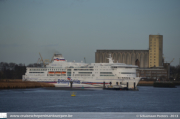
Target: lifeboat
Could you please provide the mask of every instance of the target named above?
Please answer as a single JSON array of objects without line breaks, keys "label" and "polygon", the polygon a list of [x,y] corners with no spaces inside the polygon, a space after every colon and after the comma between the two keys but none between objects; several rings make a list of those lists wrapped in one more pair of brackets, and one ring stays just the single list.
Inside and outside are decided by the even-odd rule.
[{"label": "lifeboat", "polygon": [[62,72],[62,74],[66,74],[66,72]]},{"label": "lifeboat", "polygon": [[61,74],[61,72],[55,72],[55,74]]},{"label": "lifeboat", "polygon": [[55,73],[51,71],[49,72],[47,73],[49,74],[53,74]]}]

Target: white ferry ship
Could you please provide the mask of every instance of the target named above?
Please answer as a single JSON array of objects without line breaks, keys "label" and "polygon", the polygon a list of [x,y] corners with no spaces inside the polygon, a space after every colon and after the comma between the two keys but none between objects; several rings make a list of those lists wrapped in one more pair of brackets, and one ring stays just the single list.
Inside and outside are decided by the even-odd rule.
[{"label": "white ferry ship", "polygon": [[27,67],[25,75],[23,75],[23,81],[34,81],[41,82],[54,83],[56,87],[70,87],[70,82],[73,82],[73,87],[81,87],[85,88],[92,87],[103,87],[103,84],[107,85],[105,86],[118,87],[123,88],[128,86],[129,89],[136,87],[141,77],[136,77],[136,70],[139,66],[131,65],[127,65],[123,63],[113,63],[113,60],[110,54],[109,57],[109,63],[93,63],[89,64],[81,62],[79,63],[75,62],[67,62],[61,54],[54,54],[54,61],[46,66],[47,67]]}]

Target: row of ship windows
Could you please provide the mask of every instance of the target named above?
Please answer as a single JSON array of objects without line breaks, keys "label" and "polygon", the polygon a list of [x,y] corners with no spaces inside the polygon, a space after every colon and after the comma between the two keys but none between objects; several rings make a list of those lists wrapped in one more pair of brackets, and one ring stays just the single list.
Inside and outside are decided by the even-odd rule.
[{"label": "row of ship windows", "polygon": [[31,73],[45,73],[43,72],[28,72]]},{"label": "row of ship windows", "polygon": [[123,68],[132,69],[134,67],[126,67],[116,66],[112,66],[112,68]]},{"label": "row of ship windows", "polygon": [[100,72],[100,74],[112,74],[112,72]]},{"label": "row of ship windows", "polygon": [[[74,69],[74,71],[89,71],[87,70],[93,71],[94,69],[78,69]],[[99,70],[111,70],[113,69],[100,69]],[[98,69],[96,69],[94,70],[98,70]]]},{"label": "row of ship windows", "polygon": [[113,75],[99,75],[102,76],[115,76]]},{"label": "row of ship windows", "polygon": [[[30,71],[66,71],[66,69],[30,69]],[[94,71],[94,69],[79,69],[74,69],[74,71]],[[113,70],[111,69],[99,69],[101,70]],[[114,68],[120,68],[118,67],[111,67]],[[125,67],[128,68],[132,68],[130,67]],[[68,71],[71,71],[69,68]],[[99,70],[97,69],[95,69],[95,70]]]},{"label": "row of ship windows", "polygon": [[71,66],[67,68],[95,68],[92,66],[88,66],[90,67],[85,66],[77,67],[76,67]]},{"label": "row of ship windows", "polygon": [[65,71],[67,69],[30,69],[30,71]]},{"label": "row of ship windows", "polygon": [[121,74],[136,74],[136,72],[121,72]]},{"label": "row of ship windows", "polygon": [[[75,74],[75,76],[92,76],[89,74]],[[95,74],[91,75],[94,76],[94,75]],[[73,74],[73,76],[74,76],[74,75]]]},{"label": "row of ship windows", "polygon": [[[121,72],[121,74],[136,74],[136,72]],[[92,72],[78,72],[80,75],[85,74],[92,74]],[[100,74],[114,74],[111,72],[100,72]],[[45,73],[43,72],[28,72],[31,73]],[[69,71],[68,74],[71,74]],[[97,73],[96,71],[95,73]],[[73,71],[73,73],[74,73],[74,72]]]},{"label": "row of ship windows", "polygon": [[[30,69],[30,71],[66,71],[66,69]],[[93,69],[74,69],[74,71],[93,71]],[[71,71],[71,69],[68,69],[68,71]]]},{"label": "row of ship windows", "polygon": [[74,71],[93,71],[93,69],[74,69]]},{"label": "row of ship windows", "polygon": [[[80,74],[76,74],[72,76],[81,76],[81,77],[86,76],[91,76],[90,74],[82,74],[84,75]],[[102,76],[113,76],[115,75],[111,75],[107,74],[108,75],[99,75]],[[96,76],[94,74],[93,73],[92,76]],[[69,75],[67,76],[71,76],[72,75]],[[54,76],[52,75],[51,75],[49,76]],[[57,74],[57,76],[58,76],[58,75]]]},{"label": "row of ship windows", "polygon": [[[92,74],[92,72],[77,72],[80,74]],[[75,73],[74,71],[73,73]]]}]

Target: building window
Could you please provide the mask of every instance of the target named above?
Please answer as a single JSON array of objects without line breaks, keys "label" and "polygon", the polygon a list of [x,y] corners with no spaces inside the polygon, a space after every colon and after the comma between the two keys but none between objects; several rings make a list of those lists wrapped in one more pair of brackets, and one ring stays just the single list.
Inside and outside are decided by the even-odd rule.
[{"label": "building window", "polygon": [[156,56],[153,57],[156,58]]}]

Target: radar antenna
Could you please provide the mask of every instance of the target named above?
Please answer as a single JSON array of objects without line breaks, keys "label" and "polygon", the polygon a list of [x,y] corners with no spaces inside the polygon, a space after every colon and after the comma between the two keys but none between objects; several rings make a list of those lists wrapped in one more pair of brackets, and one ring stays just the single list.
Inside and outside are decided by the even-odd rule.
[{"label": "radar antenna", "polygon": [[86,64],[86,58],[84,56],[84,61]]}]

